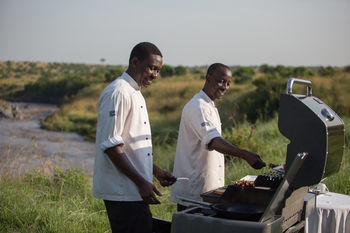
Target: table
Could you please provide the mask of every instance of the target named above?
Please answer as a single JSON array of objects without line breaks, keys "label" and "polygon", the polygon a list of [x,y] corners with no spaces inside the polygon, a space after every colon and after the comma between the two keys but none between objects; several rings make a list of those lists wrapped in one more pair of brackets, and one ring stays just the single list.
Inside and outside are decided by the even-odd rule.
[{"label": "table", "polygon": [[345,195],[331,192],[326,193],[317,195],[316,200],[316,208],[307,218],[305,224],[305,233],[350,233],[350,196]]}]

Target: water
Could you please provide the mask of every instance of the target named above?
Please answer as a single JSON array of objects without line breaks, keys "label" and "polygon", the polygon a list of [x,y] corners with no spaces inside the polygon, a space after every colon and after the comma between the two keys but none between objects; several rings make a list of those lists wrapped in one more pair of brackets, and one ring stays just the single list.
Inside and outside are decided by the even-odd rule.
[{"label": "water", "polygon": [[56,106],[52,105],[28,103],[14,103],[19,105],[24,115],[22,120],[6,119],[0,119],[0,174],[16,175],[36,169],[49,175],[52,173],[54,167],[59,167],[64,170],[68,168],[83,168],[90,179],[93,173],[94,153],[95,150],[94,143],[85,141],[82,137],[74,133],[68,133],[48,131],[40,128],[40,121],[44,119],[49,115],[58,110]]}]

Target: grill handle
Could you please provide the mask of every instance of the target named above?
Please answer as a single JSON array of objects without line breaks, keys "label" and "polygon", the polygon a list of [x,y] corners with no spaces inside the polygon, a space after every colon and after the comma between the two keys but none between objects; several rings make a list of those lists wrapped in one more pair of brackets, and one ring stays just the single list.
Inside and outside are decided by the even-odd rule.
[{"label": "grill handle", "polygon": [[295,78],[293,78],[293,77],[289,79],[287,85],[287,89],[286,93],[291,95],[292,93],[292,88],[294,83],[304,84],[307,85],[307,91],[306,96],[311,96],[312,94],[312,88],[311,81],[307,80],[306,80]]}]

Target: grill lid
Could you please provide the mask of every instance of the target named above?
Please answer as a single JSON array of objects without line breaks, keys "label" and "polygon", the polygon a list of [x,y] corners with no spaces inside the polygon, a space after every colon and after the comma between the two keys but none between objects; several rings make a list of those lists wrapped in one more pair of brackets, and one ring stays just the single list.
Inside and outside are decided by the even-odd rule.
[{"label": "grill lid", "polygon": [[[308,157],[300,169],[295,179],[291,185],[295,188],[314,185],[318,183],[323,179],[339,171],[343,157],[345,134],[344,123],[340,117],[328,106],[322,101],[312,95],[312,87],[310,81],[300,79],[292,78],[288,80],[287,88],[287,92],[280,95],[279,113],[278,126],[281,133],[291,141],[287,148],[286,165],[288,171],[296,154],[302,151],[308,152]],[[292,87],[295,82],[307,86],[307,93],[304,95],[292,94]]]}]

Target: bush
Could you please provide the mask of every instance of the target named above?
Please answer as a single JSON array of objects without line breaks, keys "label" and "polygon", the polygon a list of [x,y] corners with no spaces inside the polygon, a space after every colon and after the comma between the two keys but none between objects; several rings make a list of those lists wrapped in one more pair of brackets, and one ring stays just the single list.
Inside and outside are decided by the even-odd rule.
[{"label": "bush", "polygon": [[310,70],[303,66],[298,66],[300,67],[295,67],[292,72],[292,75],[296,77],[307,77],[314,76],[314,73]]},{"label": "bush", "polygon": [[180,66],[175,67],[174,71],[175,73],[175,75],[186,75],[187,73],[187,69],[183,66],[180,65]]},{"label": "bush", "polygon": [[318,73],[322,76],[334,76],[336,74],[336,70],[332,67],[330,66],[326,66],[328,67],[323,68],[325,67],[321,67],[318,72],[320,72]]},{"label": "bush", "polygon": [[344,71],[350,73],[350,65],[349,65],[345,67],[344,66]]},{"label": "bush", "polygon": [[73,76],[69,75],[62,78],[57,78],[53,79],[42,77],[36,82],[25,85],[24,90],[16,95],[22,96],[26,96],[26,101],[36,101],[40,102],[60,104],[65,98],[67,99],[78,93],[78,91],[87,86],[91,85],[92,81],[83,77],[77,76]]},{"label": "bush", "polygon": [[123,70],[119,69],[112,69],[114,70],[110,70],[104,75],[105,77],[105,81],[107,82],[111,82],[113,81],[123,73]]},{"label": "bush", "polygon": [[267,75],[263,77],[253,81],[253,85],[256,86],[256,90],[248,93],[241,98],[237,104],[238,105],[237,110],[239,113],[243,113],[245,114],[244,118],[243,116],[238,117],[238,119],[243,120],[245,119],[254,124],[258,120],[268,120],[274,117],[278,110],[280,93],[284,91],[287,81],[283,80],[279,75]]},{"label": "bush", "polygon": [[252,80],[252,79],[255,74],[255,72],[253,68],[249,67],[239,67],[238,69],[233,72],[234,82],[237,83],[245,83]]},{"label": "bush", "polygon": [[165,65],[167,64],[163,65],[161,71],[160,70],[160,74],[162,77],[166,77],[173,76],[175,72],[173,67],[169,65]]}]

